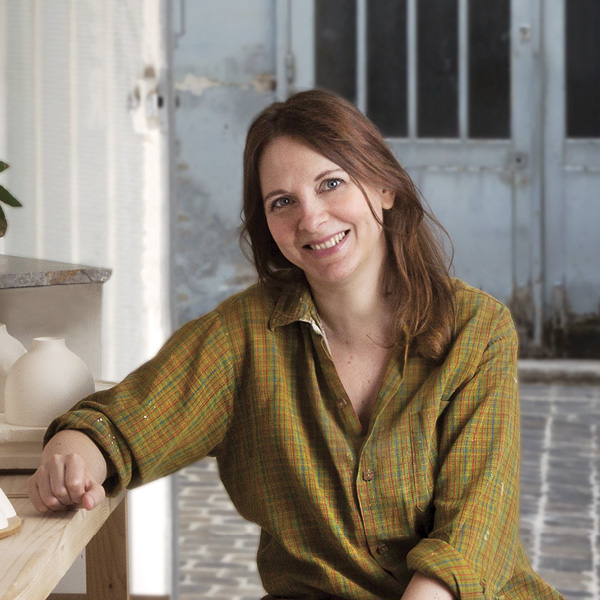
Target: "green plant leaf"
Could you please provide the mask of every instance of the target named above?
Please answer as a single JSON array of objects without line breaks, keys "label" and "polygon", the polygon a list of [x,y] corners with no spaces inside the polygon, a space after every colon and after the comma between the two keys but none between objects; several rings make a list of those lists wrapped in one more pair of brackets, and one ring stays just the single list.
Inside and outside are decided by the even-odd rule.
[{"label": "green plant leaf", "polygon": [[0,237],[2,237],[5,235],[7,228],[7,222],[3,211],[1,207],[0,208]]},{"label": "green plant leaf", "polygon": [[11,193],[2,186],[0,186],[0,201],[10,206],[15,207],[21,207],[22,205]]},{"label": "green plant leaf", "polygon": [[0,172],[2,172],[10,167],[10,166],[2,161],[0,161]]}]

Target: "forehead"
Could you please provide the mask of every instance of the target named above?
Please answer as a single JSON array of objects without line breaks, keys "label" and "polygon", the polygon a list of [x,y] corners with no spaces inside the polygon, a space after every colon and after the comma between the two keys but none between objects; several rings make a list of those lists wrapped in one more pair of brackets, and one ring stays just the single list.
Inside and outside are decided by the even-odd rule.
[{"label": "forehead", "polygon": [[333,162],[317,151],[301,141],[285,136],[280,136],[266,146],[259,160],[258,167],[260,181],[263,194],[266,187],[274,184],[281,185],[286,181],[292,182],[298,177],[314,177],[323,171],[340,169],[339,165]]}]

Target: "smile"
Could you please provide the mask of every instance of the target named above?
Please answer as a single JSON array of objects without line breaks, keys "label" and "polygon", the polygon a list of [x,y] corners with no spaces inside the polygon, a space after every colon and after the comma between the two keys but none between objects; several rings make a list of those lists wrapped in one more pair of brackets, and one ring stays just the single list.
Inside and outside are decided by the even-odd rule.
[{"label": "smile", "polygon": [[308,247],[313,250],[323,250],[331,248],[338,244],[346,237],[347,233],[348,232],[344,231],[334,236],[325,242],[317,244],[312,244],[314,245],[309,244]]}]

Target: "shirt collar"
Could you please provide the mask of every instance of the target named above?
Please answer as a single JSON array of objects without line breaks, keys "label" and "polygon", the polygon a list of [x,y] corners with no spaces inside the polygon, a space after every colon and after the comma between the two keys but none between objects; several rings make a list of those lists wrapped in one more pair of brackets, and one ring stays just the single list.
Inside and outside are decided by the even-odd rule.
[{"label": "shirt collar", "polygon": [[320,322],[310,289],[306,281],[295,281],[295,282],[284,285],[272,312],[269,321],[269,330],[273,330],[279,327],[288,325],[294,322],[300,321],[309,323],[320,332]]}]

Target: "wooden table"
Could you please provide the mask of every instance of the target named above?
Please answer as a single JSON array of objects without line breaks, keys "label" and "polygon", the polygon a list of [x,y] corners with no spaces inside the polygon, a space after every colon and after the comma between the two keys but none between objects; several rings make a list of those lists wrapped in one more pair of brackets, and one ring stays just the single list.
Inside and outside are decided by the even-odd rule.
[{"label": "wooden table", "polygon": [[106,500],[92,511],[73,510],[56,513],[38,513],[28,499],[26,485],[29,475],[0,473],[0,486],[6,494],[23,522],[20,532],[10,537],[0,540],[0,599],[5,600],[43,600],[48,596],[85,547],[86,553],[87,600],[128,600],[127,537],[126,505],[125,494]]}]

